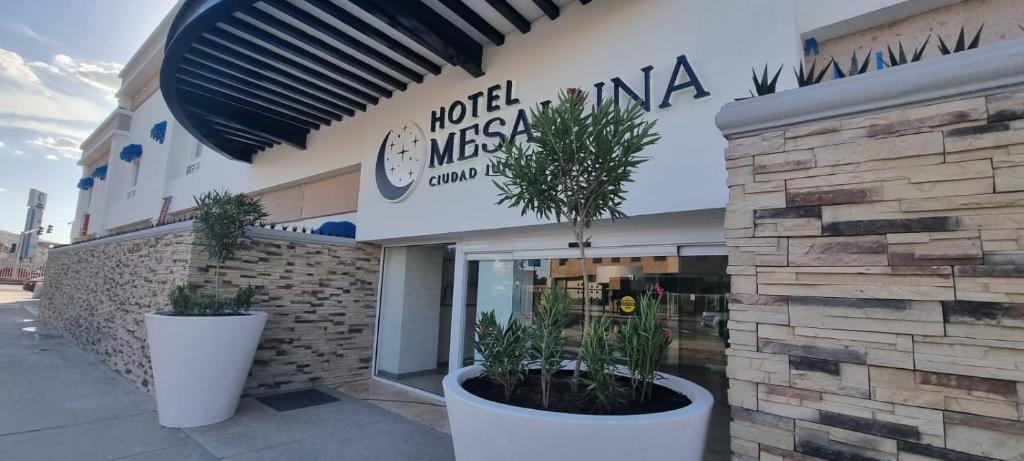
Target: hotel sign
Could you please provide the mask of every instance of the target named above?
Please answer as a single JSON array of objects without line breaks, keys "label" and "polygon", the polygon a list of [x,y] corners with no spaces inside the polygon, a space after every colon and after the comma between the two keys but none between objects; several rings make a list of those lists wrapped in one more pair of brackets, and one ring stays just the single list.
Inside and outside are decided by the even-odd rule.
[{"label": "hotel sign", "polygon": [[[375,166],[375,177],[379,193],[385,200],[396,202],[406,199],[420,181],[433,188],[475,180],[482,176],[497,176],[489,162],[481,167],[473,161],[498,152],[503,142],[532,141],[528,110],[516,95],[515,81],[506,80],[432,111],[429,118],[429,134],[425,134],[416,123],[408,121],[395,126],[385,134],[379,149]],[[684,54],[675,59],[670,79],[657,100],[652,99],[651,75],[654,67],[649,65],[640,69],[643,79],[643,87],[638,91],[617,77],[594,84],[592,94],[598,104],[610,97],[618,107],[628,99],[641,105],[646,112],[651,112],[653,103],[657,102],[656,109],[663,110],[672,106],[672,98],[675,93],[692,88],[694,100],[710,96]],[[538,104],[545,107],[552,100],[543,100]]]}]

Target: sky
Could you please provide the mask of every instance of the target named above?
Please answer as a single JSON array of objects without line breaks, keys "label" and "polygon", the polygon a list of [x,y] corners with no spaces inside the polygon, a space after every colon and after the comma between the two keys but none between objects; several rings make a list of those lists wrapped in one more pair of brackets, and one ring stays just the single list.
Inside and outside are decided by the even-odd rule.
[{"label": "sky", "polygon": [[43,226],[52,225],[55,231],[42,239],[62,243],[68,242],[78,195],[77,182],[83,173],[77,162],[81,154],[79,145],[117,105],[114,96],[120,84],[118,72],[175,4],[174,0],[0,0],[0,229],[19,233],[24,226],[29,189],[36,188],[48,193],[48,203],[43,218]]}]

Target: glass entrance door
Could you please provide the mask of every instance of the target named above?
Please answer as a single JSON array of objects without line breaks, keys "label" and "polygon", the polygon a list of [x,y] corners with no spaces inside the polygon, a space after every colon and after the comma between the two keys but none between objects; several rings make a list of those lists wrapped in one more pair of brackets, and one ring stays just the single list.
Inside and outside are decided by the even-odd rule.
[{"label": "glass entrance door", "polygon": [[448,370],[448,359],[451,340],[453,282],[455,246],[451,245],[429,245],[425,246],[390,247],[385,250],[381,288],[375,370],[377,376],[392,380],[436,394],[442,394],[441,382]]}]

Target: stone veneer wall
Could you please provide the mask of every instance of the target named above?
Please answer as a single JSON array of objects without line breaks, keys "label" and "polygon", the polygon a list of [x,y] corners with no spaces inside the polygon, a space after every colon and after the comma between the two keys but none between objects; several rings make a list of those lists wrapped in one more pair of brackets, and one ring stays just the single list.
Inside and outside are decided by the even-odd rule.
[{"label": "stone veneer wall", "polygon": [[46,274],[39,314],[42,321],[53,326],[79,344],[97,354],[106,364],[129,380],[152,392],[153,386],[143,313],[166,308],[169,292],[174,286],[189,280],[191,249],[194,238],[190,228],[177,227],[175,231],[131,239],[111,239],[111,243],[97,244],[82,244],[51,250],[47,261]]},{"label": "stone veneer wall", "polygon": [[[222,287],[227,290],[251,284],[258,289],[254,309],[270,313],[245,389],[246,395],[324,385],[334,386],[370,376],[380,249],[370,244],[340,244],[340,239],[318,238],[286,232],[252,229],[248,238],[251,247],[224,265]],[[213,266],[195,243],[191,224],[167,226],[171,231],[151,231],[62,248],[51,252],[40,314],[41,318],[96,354],[112,368],[151,393],[153,389],[143,313],[168,308],[167,297],[173,286],[188,281],[213,286]]]},{"label": "stone veneer wall", "polygon": [[[732,445],[735,460],[932,460],[1024,459],[1024,92],[1008,91],[1006,79],[993,89],[979,88],[980,73],[969,94],[850,117],[820,117],[813,121],[730,134],[726,154],[730,192],[726,228],[732,286],[728,359],[729,399],[733,406]],[[866,101],[875,96],[870,88],[928,68],[842,81],[739,103],[727,118],[768,105],[796,104],[800,91],[813,91],[818,109],[828,106],[829,93],[859,92]],[[968,52],[958,68],[970,74],[975,54]],[[1019,66],[1024,43],[1011,46],[1016,62],[1005,64]],[[928,86],[929,75],[916,74],[922,85]]]}]

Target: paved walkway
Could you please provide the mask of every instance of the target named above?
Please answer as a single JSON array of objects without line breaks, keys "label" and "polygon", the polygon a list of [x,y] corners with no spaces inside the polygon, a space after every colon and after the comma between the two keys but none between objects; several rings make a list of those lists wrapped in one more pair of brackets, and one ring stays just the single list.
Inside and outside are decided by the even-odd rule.
[{"label": "paved walkway", "polygon": [[320,389],[339,397],[341,401],[280,413],[252,399],[243,399],[236,417],[215,425],[184,430],[164,428],[157,423],[154,400],[84,351],[36,320],[34,314],[38,301],[28,300],[28,293],[15,286],[0,285],[0,458],[6,461],[37,460],[210,460],[222,459],[271,460],[443,460],[454,459],[449,435],[333,389]]}]

